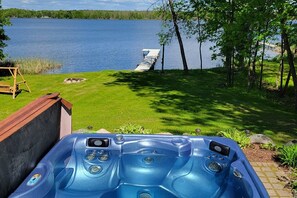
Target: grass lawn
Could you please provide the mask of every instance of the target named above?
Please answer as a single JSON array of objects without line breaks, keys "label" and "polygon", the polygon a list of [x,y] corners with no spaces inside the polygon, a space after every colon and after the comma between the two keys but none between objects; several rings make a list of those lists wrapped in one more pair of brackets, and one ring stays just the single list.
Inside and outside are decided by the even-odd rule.
[{"label": "grass lawn", "polygon": [[[270,97],[266,93],[255,90],[248,91],[245,84],[239,85],[232,88],[226,88],[223,83],[225,79],[225,74],[221,74],[221,69],[212,69],[201,72],[197,70],[190,71],[189,75],[184,75],[182,71],[167,71],[162,75],[157,71],[153,72],[139,73],[124,71],[107,71],[87,73],[40,75],[24,75],[33,93],[23,91],[14,101],[10,95],[0,94],[0,121],[20,108],[39,97],[47,93],[60,92],[61,96],[73,104],[73,130],[93,126],[94,131],[103,128],[111,131],[127,123],[133,123],[141,125],[155,133],[160,132],[170,132],[176,134],[193,133],[198,127],[203,135],[216,135],[217,131],[233,128],[240,130],[247,129],[254,133],[263,133],[269,136],[277,142],[281,143],[297,137],[297,114],[291,106],[287,106]],[[86,78],[86,81],[78,84],[64,84],[63,80],[70,77],[77,77]]]}]

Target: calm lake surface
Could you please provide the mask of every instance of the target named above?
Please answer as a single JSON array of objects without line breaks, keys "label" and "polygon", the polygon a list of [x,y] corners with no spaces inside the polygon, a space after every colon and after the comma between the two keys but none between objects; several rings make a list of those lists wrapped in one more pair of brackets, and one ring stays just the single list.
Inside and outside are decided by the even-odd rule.
[{"label": "calm lake surface", "polygon": [[[63,65],[61,69],[51,72],[54,73],[67,73],[106,70],[133,70],[143,60],[142,49],[147,48],[155,48],[162,49],[158,42],[158,38],[157,34],[161,29],[161,22],[156,20],[84,20],[50,19],[11,19],[12,25],[4,28],[11,40],[7,41],[8,46],[5,49],[5,53],[12,58],[27,58],[31,57],[44,58],[58,61]],[[165,69],[182,69],[182,64],[177,41],[174,39],[169,46],[165,46]],[[195,39],[184,39],[185,50],[189,67],[191,69],[199,68],[198,44]],[[213,43],[207,42],[203,44],[203,54],[204,68],[209,68],[219,66],[221,60],[212,61],[211,56],[212,52],[208,49]],[[161,55],[157,62],[156,69],[161,69]]]}]

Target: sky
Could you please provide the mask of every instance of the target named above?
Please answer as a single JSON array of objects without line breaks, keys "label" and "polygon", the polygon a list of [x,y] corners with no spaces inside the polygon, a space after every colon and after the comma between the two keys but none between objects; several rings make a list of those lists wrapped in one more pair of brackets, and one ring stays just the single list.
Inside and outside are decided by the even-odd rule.
[{"label": "sky", "polygon": [[147,10],[153,3],[158,0],[2,0],[2,8],[6,9],[9,8],[16,8],[34,10]]}]

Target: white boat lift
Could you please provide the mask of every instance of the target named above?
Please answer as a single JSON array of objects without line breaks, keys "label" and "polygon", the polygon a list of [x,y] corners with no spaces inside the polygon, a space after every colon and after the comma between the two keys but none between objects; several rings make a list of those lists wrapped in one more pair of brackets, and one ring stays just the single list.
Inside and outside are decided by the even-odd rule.
[{"label": "white boat lift", "polygon": [[154,68],[154,66],[158,58],[160,53],[160,49],[143,49],[142,51],[144,58],[144,59],[141,63],[137,65],[137,69],[136,67],[135,71],[139,71],[143,72],[144,71],[153,70]]}]

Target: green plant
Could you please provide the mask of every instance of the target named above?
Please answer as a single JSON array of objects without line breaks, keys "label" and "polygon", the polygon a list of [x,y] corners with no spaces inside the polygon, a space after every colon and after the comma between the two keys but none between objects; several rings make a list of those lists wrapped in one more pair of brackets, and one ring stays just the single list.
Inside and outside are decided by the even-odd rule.
[{"label": "green plant", "polygon": [[260,144],[260,148],[263,149],[274,151],[278,150],[279,148],[280,147],[271,143],[266,143],[268,144]]},{"label": "green plant", "polygon": [[61,64],[54,61],[40,58],[25,58],[27,59],[21,58],[23,59],[17,59],[13,61],[15,61],[15,65],[18,65],[23,74],[38,74],[51,70],[59,68],[62,66]]},{"label": "green plant", "polygon": [[[44,73],[44,72],[60,68],[62,65],[59,63],[55,61],[46,59],[38,58],[19,58],[21,59],[7,60],[0,62],[0,65],[4,67],[10,67],[19,66],[20,70],[21,70],[22,74],[37,74]],[[6,73],[1,75],[2,76],[10,76],[10,74],[8,71],[6,75]]]},{"label": "green plant", "polygon": [[115,129],[116,134],[117,133],[126,134],[150,134],[151,132],[152,131],[148,129],[144,129],[144,127],[140,125],[128,123],[129,124],[126,124],[122,126],[117,129]]},{"label": "green plant", "polygon": [[278,156],[280,159],[283,165],[287,165],[293,167],[293,168],[297,168],[297,144],[293,145],[287,146],[284,146],[279,149],[279,153]]},{"label": "green plant", "polygon": [[250,144],[250,138],[244,133],[246,132],[237,131],[239,130],[235,129],[231,128],[233,129],[228,129],[225,131],[221,131],[217,134],[220,136],[223,136],[227,138],[229,138],[237,142],[238,144],[241,148],[245,148],[249,146]]}]

